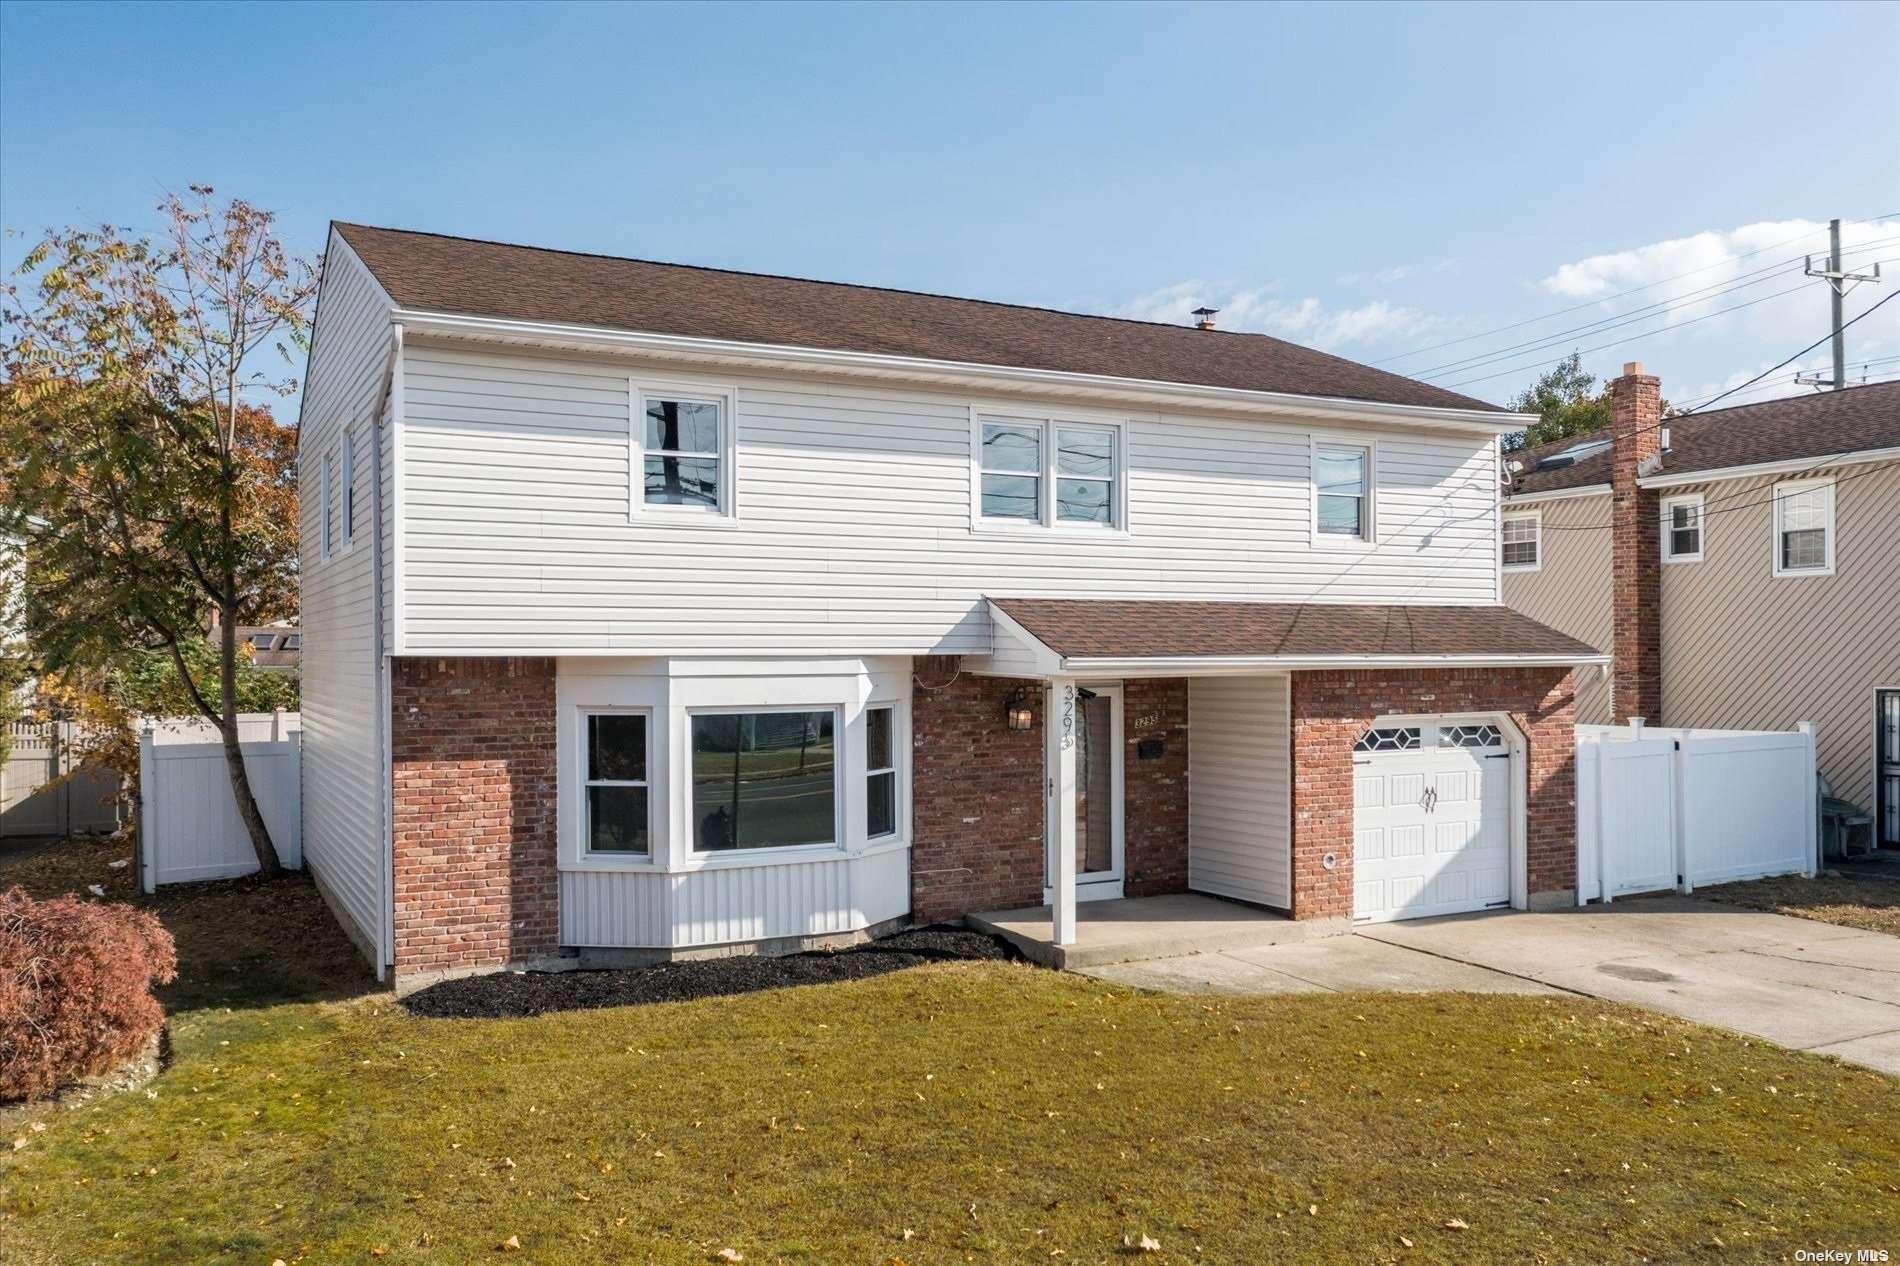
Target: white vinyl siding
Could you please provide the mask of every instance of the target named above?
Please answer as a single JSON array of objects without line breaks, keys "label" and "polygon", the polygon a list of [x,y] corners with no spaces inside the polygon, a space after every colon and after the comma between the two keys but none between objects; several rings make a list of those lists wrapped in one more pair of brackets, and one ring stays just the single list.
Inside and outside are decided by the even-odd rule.
[{"label": "white vinyl siding", "polygon": [[[375,416],[390,351],[389,300],[341,240],[332,235],[321,297],[321,325],[312,354],[302,405],[300,442],[306,452],[327,454],[329,460],[302,465],[300,633],[304,859],[358,945],[372,946],[371,957],[388,962],[382,802],[384,789],[378,720],[380,666],[375,657],[373,550],[356,548],[315,567],[327,522],[334,527],[335,472],[325,477],[346,451],[351,465],[341,476],[343,486],[368,487],[381,444]],[[355,426],[360,440],[343,445],[342,434]]]},{"label": "white vinyl siding", "polygon": [[1189,886],[1195,890],[1285,909],[1290,907],[1290,789],[1289,680],[1286,676],[1190,678],[1189,705]]},{"label": "white vinyl siding", "polygon": [[1132,413],[1118,432],[1126,514],[1123,531],[1080,525],[988,532],[976,529],[973,418],[989,411],[962,394],[759,376],[729,381],[738,520],[695,523],[630,514],[629,388],[626,370],[610,361],[424,344],[411,338],[404,357],[401,552],[404,650],[417,654],[987,653],[992,640],[983,595],[1108,596],[1481,604],[1495,599],[1495,443],[1487,436],[1377,428],[1372,518],[1379,547],[1356,552],[1315,550],[1310,539],[1312,461],[1309,431],[1297,423]]}]

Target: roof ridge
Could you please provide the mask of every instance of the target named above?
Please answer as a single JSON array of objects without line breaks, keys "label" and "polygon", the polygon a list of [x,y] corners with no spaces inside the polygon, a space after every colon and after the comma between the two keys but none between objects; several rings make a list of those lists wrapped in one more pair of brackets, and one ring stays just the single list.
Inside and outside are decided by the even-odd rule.
[{"label": "roof ridge", "polygon": [[1375,372],[1399,380],[1437,386],[1426,382],[1260,331],[1202,330],[1186,325],[960,295],[902,287],[826,279],[584,251],[421,230],[365,224],[334,219],[332,226],[340,230],[349,228],[590,259],[710,273],[932,299],[1047,314],[1083,320],[1111,322],[1199,335],[1213,334],[1242,339],[1258,339]]}]

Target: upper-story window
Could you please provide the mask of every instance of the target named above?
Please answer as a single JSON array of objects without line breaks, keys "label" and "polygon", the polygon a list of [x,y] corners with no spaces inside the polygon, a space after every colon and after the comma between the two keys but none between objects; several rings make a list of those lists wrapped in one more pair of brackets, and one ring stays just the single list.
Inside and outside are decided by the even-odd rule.
[{"label": "upper-story window", "polygon": [[343,438],[342,455],[342,520],[341,540],[347,548],[353,541],[356,501],[356,488],[354,438],[354,430],[346,430]]},{"label": "upper-story window", "polygon": [[1776,485],[1774,491],[1774,575],[1824,575],[1833,573],[1835,553],[1835,527],[1834,480],[1796,481]]},{"label": "upper-story window", "polygon": [[333,495],[336,471],[336,454],[332,451],[325,454],[322,464],[320,487],[321,498],[320,509],[320,558],[326,560],[331,556],[334,546],[334,526]]},{"label": "upper-story window", "polygon": [[648,397],[645,402],[644,497],[646,504],[693,506],[719,510],[722,481],[721,464],[723,455],[721,407],[717,402]]},{"label": "upper-story window", "polygon": [[984,416],[978,422],[978,518],[990,522],[1113,528],[1121,528],[1122,438],[1120,427],[1059,420]]},{"label": "upper-story window", "polygon": [[1315,529],[1321,538],[1370,540],[1371,536],[1371,449],[1365,446],[1322,443],[1314,447],[1313,463],[1315,492]]},{"label": "upper-story window", "polygon": [[1501,564],[1505,570],[1528,571],[1539,569],[1541,561],[1541,515],[1535,512],[1505,514],[1502,521],[1501,550]]},{"label": "upper-story window", "polygon": [[1662,560],[1676,563],[1701,561],[1703,557],[1703,497],[1701,493],[1663,499],[1660,508]]}]

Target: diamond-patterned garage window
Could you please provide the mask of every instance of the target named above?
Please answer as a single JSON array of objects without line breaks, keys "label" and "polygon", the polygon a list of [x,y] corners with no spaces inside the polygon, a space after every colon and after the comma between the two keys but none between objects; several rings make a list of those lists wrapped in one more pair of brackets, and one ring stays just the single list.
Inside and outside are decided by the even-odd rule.
[{"label": "diamond-patterned garage window", "polygon": [[1415,750],[1420,747],[1420,731],[1417,727],[1403,728],[1372,728],[1360,736],[1353,749],[1358,752],[1381,752]]},{"label": "diamond-patterned garage window", "polygon": [[1440,748],[1488,748],[1503,746],[1502,734],[1497,726],[1489,724],[1442,726],[1439,731],[1438,744]]}]

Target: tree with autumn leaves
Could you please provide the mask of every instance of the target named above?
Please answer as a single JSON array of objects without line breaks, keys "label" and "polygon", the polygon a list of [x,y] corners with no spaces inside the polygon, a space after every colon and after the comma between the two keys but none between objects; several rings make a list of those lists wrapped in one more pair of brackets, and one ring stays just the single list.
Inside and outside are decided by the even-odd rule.
[{"label": "tree with autumn leaves", "polygon": [[[316,268],[286,251],[274,233],[272,215],[237,199],[214,205],[210,187],[192,186],[189,197],[168,196],[160,206],[165,228],[154,241],[111,226],[50,231],[26,254],[14,282],[0,288],[0,528],[23,541],[30,574],[24,606],[26,629],[41,669],[71,676],[110,673],[135,655],[163,654],[173,663],[186,699],[220,734],[236,804],[265,874],[279,869],[277,854],[250,787],[238,741],[239,624],[263,623],[295,609],[297,533],[295,430],[277,424],[264,401],[294,393],[317,286]],[[199,646],[213,610],[217,613],[216,674],[204,673]]]}]

